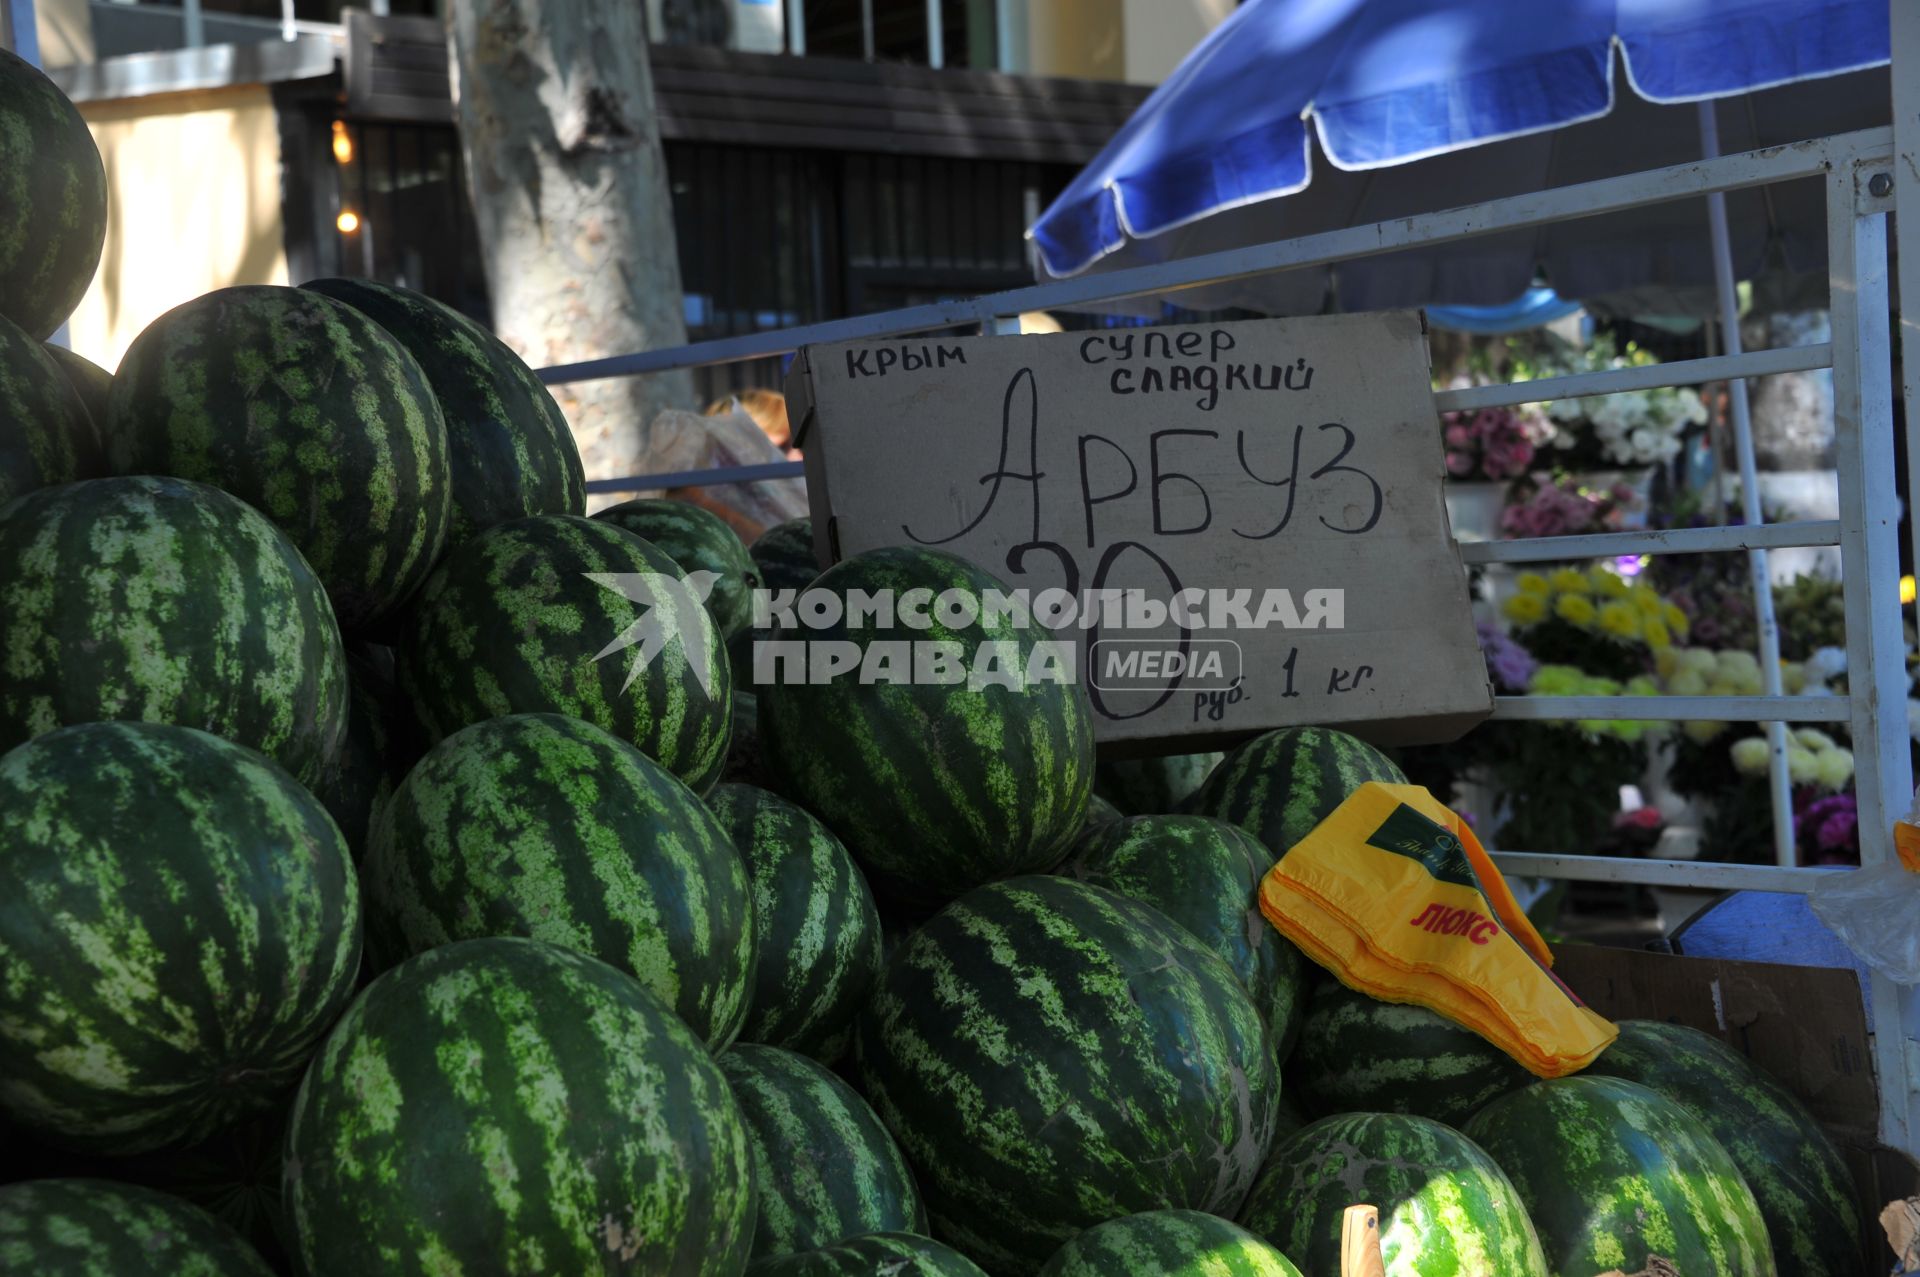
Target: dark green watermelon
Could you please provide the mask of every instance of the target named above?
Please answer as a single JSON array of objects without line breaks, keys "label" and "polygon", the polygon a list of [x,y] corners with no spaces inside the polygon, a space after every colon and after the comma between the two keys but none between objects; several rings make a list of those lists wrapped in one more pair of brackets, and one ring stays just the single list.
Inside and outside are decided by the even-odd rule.
[{"label": "dark green watermelon", "polygon": [[635,499],[601,510],[592,517],[610,522],[656,545],[687,573],[704,572],[712,574],[706,604],[725,642],[748,629],[754,618],[754,592],[760,585],[759,571],[745,547],[725,521],[712,512],[688,502],[664,499]]},{"label": "dark green watermelon", "polygon": [[737,680],[731,702],[731,731],[728,755],[722,775],[724,781],[765,787],[766,781],[759,750],[757,697]]},{"label": "dark green watermelon", "polygon": [[107,403],[111,385],[111,374],[93,362],[65,347],[48,343],[43,347],[58,367],[95,424],[96,437],[106,421]]},{"label": "dark green watermelon", "polygon": [[28,1277],[270,1277],[271,1270],[240,1236],[196,1206],[152,1189],[95,1179],[47,1179],[0,1186],[0,1272]]},{"label": "dark green watermelon", "polygon": [[862,1089],[902,1145],[916,1171],[935,1233],[995,1273],[1030,1274],[1081,1229],[1124,1214],[1171,1207],[1232,1214],[1267,1153],[1279,1090],[1270,1034],[1256,1006],[1222,959],[1161,913],[1110,891],[1054,876],[1028,876],[984,886],[963,896],[916,930],[893,956],[856,1033],[856,1066]]},{"label": "dark green watermelon", "polygon": [[1292,1049],[1307,987],[1307,959],[1260,913],[1259,885],[1275,859],[1263,844],[1233,825],[1203,817],[1156,815],[1132,817],[1101,827],[1082,839],[1059,873],[1112,890],[1161,910],[1225,959],[1268,1020],[1281,1060]]},{"label": "dark green watermelon", "polygon": [[1238,747],[1216,766],[1190,800],[1186,810],[1237,824],[1265,842],[1277,859],[1313,829],[1365,782],[1405,783],[1406,778],[1392,761],[1372,746],[1346,733],[1326,728],[1309,727],[1272,730]]},{"label": "dark green watermelon", "polygon": [[1342,1216],[1348,1206],[1364,1203],[1378,1207],[1384,1270],[1396,1277],[1549,1277],[1551,1271],[1518,1193],[1494,1160],[1456,1129],[1419,1117],[1380,1113],[1350,1113],[1320,1120],[1275,1145],[1238,1218],[1314,1274],[1341,1272]]},{"label": "dark green watermelon", "polygon": [[351,1006],[314,1060],[294,1102],[287,1152],[285,1195],[304,1270],[318,1274],[435,1277],[455,1273],[511,1277],[620,1272],[675,1277],[738,1277],[746,1265],[754,1227],[752,1155],[746,1126],[722,1074],[692,1031],[633,977],[575,951],[521,937],[452,943],[409,960],[376,979]]},{"label": "dark green watermelon", "polygon": [[[923,629],[894,614],[891,625],[850,626],[844,613],[836,624],[798,631],[818,658],[826,643],[851,643],[869,657],[828,682],[788,676],[758,688],[763,763],[779,788],[825,821],[868,870],[877,891],[936,904],[986,881],[1056,864],[1085,818],[1093,771],[1092,714],[1083,685],[1050,679],[1040,663],[1065,649],[1036,621],[1024,625],[1003,614],[989,621],[982,607],[973,624],[951,629],[928,610]],[[981,600],[1012,591],[976,566],[944,552],[889,547],[856,556],[823,573],[809,590],[844,599],[850,591],[890,592],[905,614],[909,590]],[[915,682],[915,643],[945,643],[957,656],[958,682]],[[1017,685],[972,677],[981,654],[998,654],[1001,673]],[[900,657],[883,676],[865,660]]]},{"label": "dark green watermelon", "polygon": [[1852,1277],[1861,1270],[1858,1249],[1861,1227],[1855,1183],[1837,1148],[1802,1102],[1727,1044],[1692,1027],[1645,1020],[1620,1020],[1618,1037],[1582,1075],[1615,1077],[1644,1085],[1686,1109],[1706,1127],[1731,1156],[1755,1198],[1766,1223],[1780,1277]]},{"label": "dark green watermelon", "polygon": [[198,728],[261,751],[311,786],[331,763],[344,732],[347,685],[343,647],[322,588],[291,543],[259,514],[223,492],[177,479],[132,476],[42,489],[0,509],[0,751],[61,725],[107,719],[142,719]]},{"label": "dark green watermelon", "polygon": [[1122,820],[1124,815],[1109,801],[1096,793],[1090,796],[1087,814],[1081,828],[1079,838],[1071,845],[1075,846],[1095,830]]},{"label": "dark green watermelon", "polygon": [[749,546],[750,557],[758,567],[763,585],[770,590],[803,589],[822,571],[814,554],[813,533],[810,518],[798,518],[769,528]]},{"label": "dark green watermelon", "polygon": [[907,1232],[875,1233],[813,1251],[758,1259],[748,1267],[749,1277],[986,1277],[982,1270],[957,1251],[941,1243]]},{"label": "dark green watermelon", "polygon": [[381,966],[455,940],[518,934],[578,949],[635,975],[716,1050],[732,1042],[746,1016],[756,957],[746,869],[718,820],[685,785],[637,750],[586,722],[549,713],[488,719],[453,735],[431,750],[396,789],[375,824],[364,866],[370,959]]},{"label": "dark green watermelon", "polygon": [[1228,1220],[1196,1211],[1162,1210],[1126,1216],[1086,1229],[1059,1249],[1041,1270],[1042,1277],[1302,1277],[1299,1267],[1272,1245]]},{"label": "dark green watermelon", "polygon": [[1125,815],[1174,814],[1195,794],[1224,757],[1219,751],[1103,761],[1096,772],[1096,792],[1106,797]]},{"label": "dark green watermelon", "polygon": [[1457,1126],[1488,1102],[1530,1084],[1535,1077],[1486,1039],[1427,1008],[1379,1001],[1331,980],[1316,986],[1308,1001],[1297,1044],[1287,1063],[1288,1090],[1311,1116],[1359,1112],[1405,1113]]},{"label": "dark green watermelon", "polygon": [[405,712],[396,686],[391,649],[355,642],[347,647],[346,660],[349,684],[346,728],[337,758],[314,789],[341,829],[358,865],[362,861],[375,816],[424,751],[418,746],[411,718]]},{"label": "dark green watermelon", "polygon": [[718,1058],[750,1131],[755,1157],[758,1215],[753,1252],[755,1257],[813,1250],[872,1232],[905,1231],[925,1234],[927,1218],[905,1159],[877,1115],[849,1085],[808,1057],[774,1047],[740,1044]]},{"label": "dark green watermelon", "polygon": [[365,313],[411,354],[427,379],[444,421],[447,434],[451,490],[451,511],[446,550],[497,523],[532,515],[585,513],[584,469],[570,426],[550,393],[521,357],[480,324],[424,294],[364,279],[327,278],[301,285]]},{"label": "dark green watermelon", "polygon": [[46,340],[71,315],[95,276],[104,245],[108,199],[104,165],[85,121],[69,99],[43,73],[7,49],[0,49],[0,314],[36,341]]},{"label": "dark green watermelon", "polygon": [[1538,1233],[1553,1277],[1598,1277],[1613,1270],[1637,1274],[1661,1258],[1686,1277],[1772,1277],[1775,1270],[1766,1227],[1754,1198],[1731,1157],[1700,1122],[1679,1105],[1638,1084],[1608,1077],[1576,1076],[1536,1083],[1486,1106],[1466,1125],[1465,1132],[1495,1160],[1515,1186]]},{"label": "dark green watermelon", "polygon": [[360,896],[344,842],[322,806],[280,769],[252,751],[191,729],[137,722],[102,722],[52,731],[0,757],[0,971],[0,1107],[17,1120],[75,1147],[125,1153],[198,1140],[268,1108],[298,1076],[322,1034],[350,997],[361,949]]},{"label": "dark green watermelon", "polygon": [[[496,525],[456,548],[435,570],[414,605],[399,664],[400,689],[432,742],[473,723],[506,714],[552,712],[583,719],[636,746],[701,793],[712,787],[726,762],[731,718],[731,679],[715,628],[705,608],[682,597],[676,564],[653,546],[610,524],[573,516],[539,516]],[[630,599],[621,585],[647,601]],[[656,651],[648,639],[666,640]]]},{"label": "dark green watermelon", "polygon": [[732,783],[718,786],[706,800],[747,864],[757,949],[752,996],[741,1036],[745,1041],[787,1048],[830,1064],[842,1055],[850,1039],[852,1023],[878,979],[882,959],[880,921],[872,894],[849,854],[827,829],[801,808],[765,790]]},{"label": "dark green watermelon", "polygon": [[326,586],[341,628],[350,633],[380,621],[413,594],[439,556],[447,535],[451,492],[446,425],[419,365],[392,337],[356,309],[302,289],[243,285],[206,294],[160,315],[133,341],[113,379],[105,428],[109,463],[118,474],[166,474],[212,484],[250,503],[286,532]]},{"label": "dark green watermelon", "polygon": [[[105,473],[104,452],[97,426],[50,351],[0,315],[0,429],[0,508],[16,497],[37,489],[97,477]],[[0,156],[5,152],[4,134],[0,134]]]}]

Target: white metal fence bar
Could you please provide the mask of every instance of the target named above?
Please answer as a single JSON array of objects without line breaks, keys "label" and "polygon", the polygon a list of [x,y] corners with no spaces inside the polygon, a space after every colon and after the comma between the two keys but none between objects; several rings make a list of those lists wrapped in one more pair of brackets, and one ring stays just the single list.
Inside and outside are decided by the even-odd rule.
[{"label": "white metal fence bar", "polygon": [[1458,548],[1464,563],[1473,564],[1546,562],[1639,555],[1703,553],[1742,550],[1757,546],[1780,548],[1831,546],[1840,544],[1839,521],[1822,520],[1753,526],[1743,525],[1697,528],[1658,529],[1496,541],[1459,542]]},{"label": "white metal fence bar", "polygon": [[785,354],[805,345],[904,335],[975,324],[1030,311],[1176,292],[1185,288],[1473,238],[1496,232],[1526,229],[1701,195],[1710,189],[1735,190],[1823,174],[1863,156],[1891,159],[1892,130],[1879,128],[1515,196],[1445,211],[1127,269],[1049,282],[968,299],[955,299],[887,312],[545,368],[537,373],[548,385],[736,362]]},{"label": "white metal fence bar", "polygon": [[1550,696],[1495,696],[1492,718],[1505,721],[1632,720],[1663,721],[1713,720],[1731,722],[1849,722],[1849,698],[1838,696],[1706,696],[1652,695]]},{"label": "white metal fence bar", "polygon": [[1495,384],[1440,391],[1435,394],[1436,407],[1442,412],[1474,410],[1654,388],[1821,369],[1832,365],[1832,345],[1822,343],[1679,361],[1520,382]]},{"label": "white metal fence bar", "polygon": [[660,473],[626,478],[588,481],[585,488],[589,493],[604,494],[670,488],[696,487],[749,482],[803,476],[805,463],[794,461]]},{"label": "white metal fence bar", "polygon": [[1672,888],[1698,888],[1712,890],[1752,890],[1788,894],[1806,894],[1819,884],[1819,871],[1770,865],[1752,865],[1702,861],[1545,854],[1526,852],[1491,852],[1492,858],[1505,875],[1577,881],[1632,883]]}]

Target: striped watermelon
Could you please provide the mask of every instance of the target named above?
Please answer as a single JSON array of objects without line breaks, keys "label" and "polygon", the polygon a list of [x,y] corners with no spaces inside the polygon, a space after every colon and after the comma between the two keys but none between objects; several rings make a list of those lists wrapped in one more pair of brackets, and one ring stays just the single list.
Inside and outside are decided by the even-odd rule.
[{"label": "striped watermelon", "polygon": [[687,573],[706,571],[713,575],[706,605],[725,642],[749,628],[753,620],[754,592],[760,585],[759,571],[735,532],[715,513],[684,501],[661,499],[635,499],[604,509],[594,515],[654,544]]},{"label": "striped watermelon", "polygon": [[725,781],[762,787],[766,780],[759,753],[757,696],[737,682],[732,696],[731,731],[728,756],[722,775]]},{"label": "striped watermelon", "polygon": [[391,650],[359,642],[347,647],[346,663],[348,676],[347,725],[336,760],[314,788],[345,837],[357,864],[362,861],[374,818],[423,752],[415,741],[412,721],[403,710],[395,683]]},{"label": "striped watermelon", "polygon": [[1310,1115],[1326,1115],[1350,1112],[1389,1112],[1410,1114],[1453,1125],[1460,1124],[1487,1103],[1533,1082],[1533,1076],[1484,1038],[1427,1008],[1379,1001],[1331,980],[1317,986],[1309,999],[1297,1046],[1287,1064],[1288,1089]]},{"label": "striped watermelon", "polygon": [[[433,743],[475,722],[511,713],[561,713],[587,721],[634,745],[701,793],[712,787],[726,762],[731,718],[731,680],[718,635],[705,609],[685,602],[659,577],[678,582],[678,566],[648,543],[608,524],[574,516],[538,516],[497,525],[461,545],[437,567],[413,605],[406,641],[400,646],[400,688]],[[637,621],[667,640],[635,674],[632,663],[648,646],[617,646],[640,638]],[[626,579],[647,602],[640,603],[592,578],[597,575]]]},{"label": "striped watermelon", "polygon": [[749,548],[750,556],[758,567],[762,582],[768,590],[803,589],[822,571],[815,556],[811,519],[799,518],[779,524],[765,531]]},{"label": "striped watermelon", "polygon": [[[97,426],[49,351],[4,317],[0,315],[0,420],[6,423],[0,434],[0,506],[32,490],[99,476],[105,472],[103,450]],[[5,153],[5,141],[0,138],[0,155]]]},{"label": "striped watermelon", "polygon": [[344,730],[346,678],[343,648],[323,590],[292,544],[264,518],[234,498],[205,486],[167,478],[137,477],[99,480],[40,490],[0,509],[0,751],[63,724],[125,718],[169,722],[201,729],[259,750],[311,786],[332,761]]},{"label": "striped watermelon", "polygon": [[1126,815],[1173,814],[1199,790],[1207,778],[1225,756],[1219,751],[1103,761],[1096,771],[1096,791],[1106,797]]},{"label": "striped watermelon", "polygon": [[748,1268],[749,1277],[987,1277],[977,1266],[954,1249],[927,1238],[902,1231],[866,1235],[819,1250],[759,1259]]},{"label": "striped watermelon", "polygon": [[1239,1216],[1242,1223],[1300,1262],[1309,1273],[1341,1272],[1342,1218],[1346,1207],[1363,1202],[1379,1208],[1381,1247],[1387,1277],[1548,1277],[1550,1272],[1538,1238],[1513,1184],[1486,1153],[1456,1130],[1425,1118],[1383,1113],[1350,1113],[1320,1120],[1275,1146]]},{"label": "striped watermelon", "polygon": [[[875,658],[898,656],[887,681],[869,681],[858,667],[823,682],[784,678],[758,688],[763,759],[778,788],[824,819],[866,868],[877,891],[937,903],[995,878],[1053,866],[1085,818],[1094,764],[1090,704],[1078,681],[1026,681],[1034,661],[1065,650],[1044,628],[999,615],[989,624],[983,607],[972,625],[949,627],[928,608],[926,628],[914,628],[904,615],[891,616],[892,625],[832,625],[801,631],[817,654],[827,642],[851,643]],[[850,591],[890,592],[905,614],[909,590],[935,599],[948,591],[977,602],[1011,589],[963,559],[937,551],[887,547],[850,558],[821,575],[811,589],[844,599]],[[945,643],[958,657],[959,683],[914,682],[914,643]],[[1020,685],[972,680],[979,653],[997,654],[1002,673]]]},{"label": "striped watermelon", "polygon": [[1233,1213],[1252,1181],[1269,1144],[1279,1086],[1270,1036],[1257,1008],[1224,961],[1158,911],[1103,889],[1055,876],[1028,876],[984,886],[955,901],[913,933],[892,958],[856,1034],[856,1065],[863,1090],[899,1141],[916,1170],[935,1232],[992,1271],[1029,1275],[1078,1230],[1120,1215],[1169,1207]]},{"label": "striped watermelon", "polygon": [[1056,1252],[1041,1270],[1041,1277],[1220,1277],[1301,1277],[1301,1272],[1287,1256],[1261,1238],[1218,1216],[1185,1210],[1160,1210],[1123,1217],[1084,1230]]},{"label": "striped watermelon", "polygon": [[286,287],[242,286],[211,292],[160,315],[132,342],[113,380],[105,429],[109,464],[120,474],[167,474],[216,485],[256,507],[287,533],[326,586],[342,630],[351,632],[381,620],[414,592],[441,553],[449,522],[450,485],[446,427],[423,372],[402,346],[359,311],[314,293]]},{"label": "striped watermelon", "polygon": [[199,1208],[163,1193],[132,1185],[92,1179],[47,1179],[13,1184],[0,1189],[0,1272],[36,1277],[270,1277],[271,1270],[237,1234]]},{"label": "striped watermelon", "polygon": [[1639,1272],[1661,1258],[1686,1277],[1773,1277],[1775,1269],[1764,1222],[1754,1198],[1731,1157],[1700,1122],[1679,1105],[1638,1084],[1608,1077],[1578,1076],[1540,1082],[1487,1106],[1467,1124],[1466,1133],[1486,1150],[1512,1180],[1535,1225],[1554,1277],[1597,1277],[1610,1271]]},{"label": "striped watermelon", "polygon": [[1225,757],[1196,792],[1186,810],[1237,824],[1265,842],[1276,857],[1282,856],[1365,782],[1407,783],[1402,771],[1379,750],[1346,733],[1324,727],[1275,729],[1241,745]]},{"label": "striped watermelon", "polygon": [[0,314],[38,341],[48,338],[71,315],[95,276],[104,245],[108,197],[103,163],[86,123],[73,104],[43,73],[12,52],[0,48]]},{"label": "striped watermelon", "polygon": [[718,821],[681,782],[631,746],[580,720],[547,713],[484,720],[448,738],[426,755],[395,791],[374,826],[365,863],[369,957],[378,967],[455,940],[504,935],[528,936],[585,952],[635,975],[715,1050],[734,1040],[746,1013],[756,957],[746,870]]},{"label": "striped watermelon", "polygon": [[1264,845],[1237,827],[1203,817],[1154,815],[1130,817],[1101,828],[1083,839],[1059,872],[1156,907],[1225,959],[1267,1019],[1281,1059],[1291,1050],[1308,977],[1306,958],[1261,915],[1258,889],[1274,858]]},{"label": "striped watermelon", "polygon": [[0,971],[0,1110],[73,1146],[123,1153],[192,1142],[263,1110],[297,1077],[322,1033],[347,1002],[359,964],[361,936],[358,890],[344,843],[322,806],[278,768],[250,750],[190,729],[137,722],[101,722],[53,731],[0,757]]},{"label": "striped watermelon", "polygon": [[[98,439],[98,433],[104,426],[112,376],[104,369],[65,347],[47,344],[44,349],[72,388],[94,424],[95,447],[104,450]],[[100,464],[104,465],[103,455]]]},{"label": "striped watermelon", "polygon": [[524,360],[480,324],[424,294],[363,279],[328,278],[309,282],[301,286],[359,310],[392,336],[417,362],[439,407],[447,432],[451,501],[446,550],[497,523],[532,515],[585,513],[584,470],[570,426],[552,396]]},{"label": "striped watermelon", "polygon": [[897,1145],[867,1103],[846,1083],[809,1058],[775,1047],[741,1044],[718,1058],[747,1124],[754,1149],[759,1217],[752,1250],[756,1257],[814,1250],[872,1232],[926,1232],[927,1220],[911,1173]]},{"label": "striped watermelon", "polygon": [[802,809],[764,790],[741,784],[722,784],[706,800],[746,863],[758,951],[751,1000],[741,1035],[745,1041],[788,1048],[830,1064],[842,1055],[850,1039],[852,1023],[878,979],[882,959],[880,921],[872,894],[849,854],[827,829]]},{"label": "striped watermelon", "polygon": [[1584,1074],[1611,1076],[1646,1086],[1691,1112],[1730,1154],[1755,1198],[1766,1223],[1780,1277],[1851,1277],[1861,1269],[1858,1248],[1861,1226],[1854,1181],[1838,1150],[1803,1103],[1723,1041],[1686,1026],[1645,1020],[1621,1020],[1618,1037]]},{"label": "striped watermelon", "polygon": [[519,937],[454,943],[415,957],[379,977],[359,997],[326,1040],[295,1098],[287,1149],[285,1195],[304,1271],[320,1274],[438,1277],[459,1273],[506,1277],[617,1272],[675,1277],[738,1277],[745,1267],[755,1223],[749,1135],[726,1081],[693,1032],[632,977],[575,951]]}]

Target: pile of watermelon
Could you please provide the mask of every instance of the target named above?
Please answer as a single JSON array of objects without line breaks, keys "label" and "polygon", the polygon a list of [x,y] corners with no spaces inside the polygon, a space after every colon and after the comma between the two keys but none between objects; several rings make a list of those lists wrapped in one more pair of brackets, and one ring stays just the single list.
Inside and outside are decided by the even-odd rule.
[{"label": "pile of watermelon", "polygon": [[[1802,1106],[1713,1038],[1662,1024],[1631,1024],[1587,1076],[1539,1083],[1482,1040],[1428,1011],[1373,1002],[1321,974],[1260,917],[1256,891],[1265,869],[1363,782],[1402,779],[1386,755],[1339,731],[1279,730],[1220,754],[1096,764],[1084,691],[1056,682],[754,681],[755,587],[943,593],[1005,587],[949,554],[887,548],[819,570],[804,520],[743,546],[719,519],[689,505],[642,499],[585,517],[585,483],[569,427],[527,365],[483,329],[426,297],[360,280],[219,290],[160,316],[109,374],[42,345],[87,288],[106,218],[98,155],[78,114],[38,72],[0,52],[0,155],[25,203],[0,207],[0,1272],[113,1274],[645,1274],[1337,1277],[1344,1207],[1379,1205],[1387,1273],[1400,1277],[1594,1277],[1608,1271],[1740,1277],[1858,1273],[1858,1221],[1845,1168]],[[815,635],[867,648],[925,638],[996,647],[1018,669],[1051,636],[999,617],[927,630],[875,626]]]}]

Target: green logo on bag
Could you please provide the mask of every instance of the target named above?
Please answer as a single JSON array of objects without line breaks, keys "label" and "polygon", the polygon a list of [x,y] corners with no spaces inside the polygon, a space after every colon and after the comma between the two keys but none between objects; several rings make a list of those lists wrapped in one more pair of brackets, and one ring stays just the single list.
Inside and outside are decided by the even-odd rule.
[{"label": "green logo on bag", "polygon": [[1478,890],[1478,883],[1460,840],[1452,832],[1406,804],[1399,804],[1367,839],[1367,844],[1420,862],[1434,879]]}]

